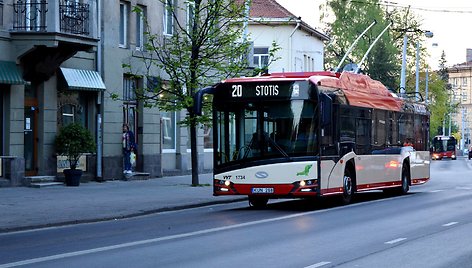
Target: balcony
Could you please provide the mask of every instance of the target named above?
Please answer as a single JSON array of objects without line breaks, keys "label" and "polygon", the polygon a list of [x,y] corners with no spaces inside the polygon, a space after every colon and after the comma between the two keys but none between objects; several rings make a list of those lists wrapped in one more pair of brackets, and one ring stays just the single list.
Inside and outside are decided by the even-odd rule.
[{"label": "balcony", "polygon": [[97,23],[97,0],[82,1],[66,0],[18,0],[13,5],[13,24],[10,33],[11,37],[16,49],[16,55],[21,61],[24,72],[24,78],[29,81],[36,80],[40,81],[49,79],[60,64],[74,55],[79,51],[86,51],[91,52],[96,50],[99,41]]},{"label": "balcony", "polygon": [[[13,5],[14,9],[14,23],[12,32],[16,33],[27,32],[58,32],[66,34],[71,34],[94,38],[91,26],[95,25],[91,22],[91,3],[80,3],[68,0],[54,1],[49,2],[45,0],[35,1],[25,1],[19,0]],[[93,6],[97,5],[94,1],[90,1]]]}]

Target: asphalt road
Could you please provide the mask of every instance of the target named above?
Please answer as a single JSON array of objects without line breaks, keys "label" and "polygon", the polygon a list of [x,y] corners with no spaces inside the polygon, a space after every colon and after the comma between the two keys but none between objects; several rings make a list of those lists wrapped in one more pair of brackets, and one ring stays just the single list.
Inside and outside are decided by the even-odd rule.
[{"label": "asphalt road", "polygon": [[432,161],[432,180],[423,186],[412,187],[407,196],[393,197],[377,192],[359,194],[356,202],[348,206],[339,206],[331,199],[320,202],[311,202],[299,200],[282,200],[271,202],[266,210],[254,210],[244,202],[162,213],[129,219],[1,234],[0,239],[0,268],[20,266],[35,267],[268,267],[472,267],[472,167],[467,159]]}]

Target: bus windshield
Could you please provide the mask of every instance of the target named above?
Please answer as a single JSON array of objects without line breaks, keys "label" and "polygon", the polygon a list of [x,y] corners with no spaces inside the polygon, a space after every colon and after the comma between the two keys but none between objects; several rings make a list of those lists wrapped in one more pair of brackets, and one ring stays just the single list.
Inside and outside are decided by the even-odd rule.
[{"label": "bus windshield", "polygon": [[316,116],[316,102],[312,100],[286,100],[267,100],[261,101],[250,101],[240,102],[222,101],[216,103],[215,111],[216,121],[217,151],[215,155],[217,166],[224,165],[234,162],[239,163],[262,159],[285,158],[300,156],[313,156],[317,154],[317,136],[318,120]]},{"label": "bus windshield", "polygon": [[455,150],[456,142],[455,138],[451,136],[449,137],[435,137],[433,140],[433,144],[434,152],[440,153],[442,152],[453,151]]}]

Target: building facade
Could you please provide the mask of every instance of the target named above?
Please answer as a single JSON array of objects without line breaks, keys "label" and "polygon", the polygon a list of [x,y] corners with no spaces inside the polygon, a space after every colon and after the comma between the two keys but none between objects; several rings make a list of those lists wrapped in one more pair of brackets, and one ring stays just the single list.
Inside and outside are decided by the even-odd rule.
[{"label": "building facade", "polygon": [[279,72],[300,72],[319,71],[323,70],[324,62],[324,42],[329,39],[326,35],[318,31],[310,26],[301,19],[290,12],[274,0],[252,0],[249,14],[248,33],[248,39],[252,41],[254,46],[253,54],[255,67],[264,68],[271,60],[269,57],[269,51],[273,43],[277,45],[279,49],[274,56],[275,61],[271,62],[268,68],[268,73]]},{"label": "building facade", "polygon": [[[146,34],[145,20],[150,24],[153,32],[164,35],[172,35],[176,20],[186,24],[192,11],[192,1],[116,0],[0,0],[0,52],[0,100],[0,140],[0,186],[18,186],[27,184],[26,176],[55,176],[60,180],[67,162],[55,153],[54,142],[57,133],[61,126],[74,122],[84,125],[94,135],[98,153],[85,155],[80,161],[81,168],[85,170],[85,180],[110,180],[123,178],[122,141],[122,124],[128,124],[135,134],[138,146],[136,171],[146,172],[152,177],[186,174],[191,172],[190,142],[188,129],[176,123],[185,117],[185,112],[165,112],[155,108],[145,108],[142,102],[136,100],[135,89],[155,82],[152,77],[169,78],[160,70],[151,68],[151,76],[147,76],[147,69],[141,58],[151,53],[145,50]],[[270,71],[308,71],[321,70],[323,65],[323,42],[328,38],[309,26],[272,0],[254,0],[248,30],[250,38],[254,42],[253,59],[255,65],[262,66],[267,62],[267,48],[275,41],[281,48],[277,56],[281,59],[270,66]],[[210,172],[213,166],[212,147],[212,132],[210,126],[198,130],[197,146],[200,172]],[[178,5],[176,17],[170,15],[167,8],[169,4]],[[266,14],[262,12],[276,8],[276,14]],[[268,25],[260,26],[261,19],[269,21]],[[122,66],[132,66],[133,76],[128,69]],[[142,12],[135,12],[138,7]]]},{"label": "building facade", "polygon": [[461,136],[460,149],[468,148],[471,143],[472,111],[472,61],[468,61],[464,63],[454,65],[448,68],[449,82],[452,87],[450,93],[451,104],[457,105],[456,111],[452,116],[452,123],[458,126]]},{"label": "building facade", "polygon": [[[24,1],[2,0],[0,4],[0,74],[0,115],[2,119],[0,130],[1,145],[0,149],[1,161],[1,185],[16,186],[24,184],[24,176],[43,175],[56,175],[58,166],[61,159],[56,156],[54,146],[54,138],[59,127],[70,122],[80,122],[94,133],[96,131],[97,97],[105,88],[97,70],[97,59],[96,52],[99,44],[98,17],[98,1],[81,2],[77,1],[40,1],[28,0]],[[88,159],[87,171],[94,170],[94,155]]]}]

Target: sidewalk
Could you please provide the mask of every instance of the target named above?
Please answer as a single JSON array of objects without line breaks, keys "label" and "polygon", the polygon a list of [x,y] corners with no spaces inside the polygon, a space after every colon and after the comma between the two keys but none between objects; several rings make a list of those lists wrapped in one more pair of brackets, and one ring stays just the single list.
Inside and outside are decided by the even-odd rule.
[{"label": "sidewalk", "polygon": [[79,187],[72,187],[60,186],[41,188],[16,187],[8,188],[0,188],[0,233],[5,232],[51,226],[56,226],[76,223],[91,222],[136,216],[165,211],[229,202],[244,200],[245,196],[225,196],[213,197],[212,192],[212,174],[200,174],[199,179],[200,184],[208,184],[207,186],[191,187],[191,176],[181,176],[157,178],[146,180],[114,181],[81,183]]}]

